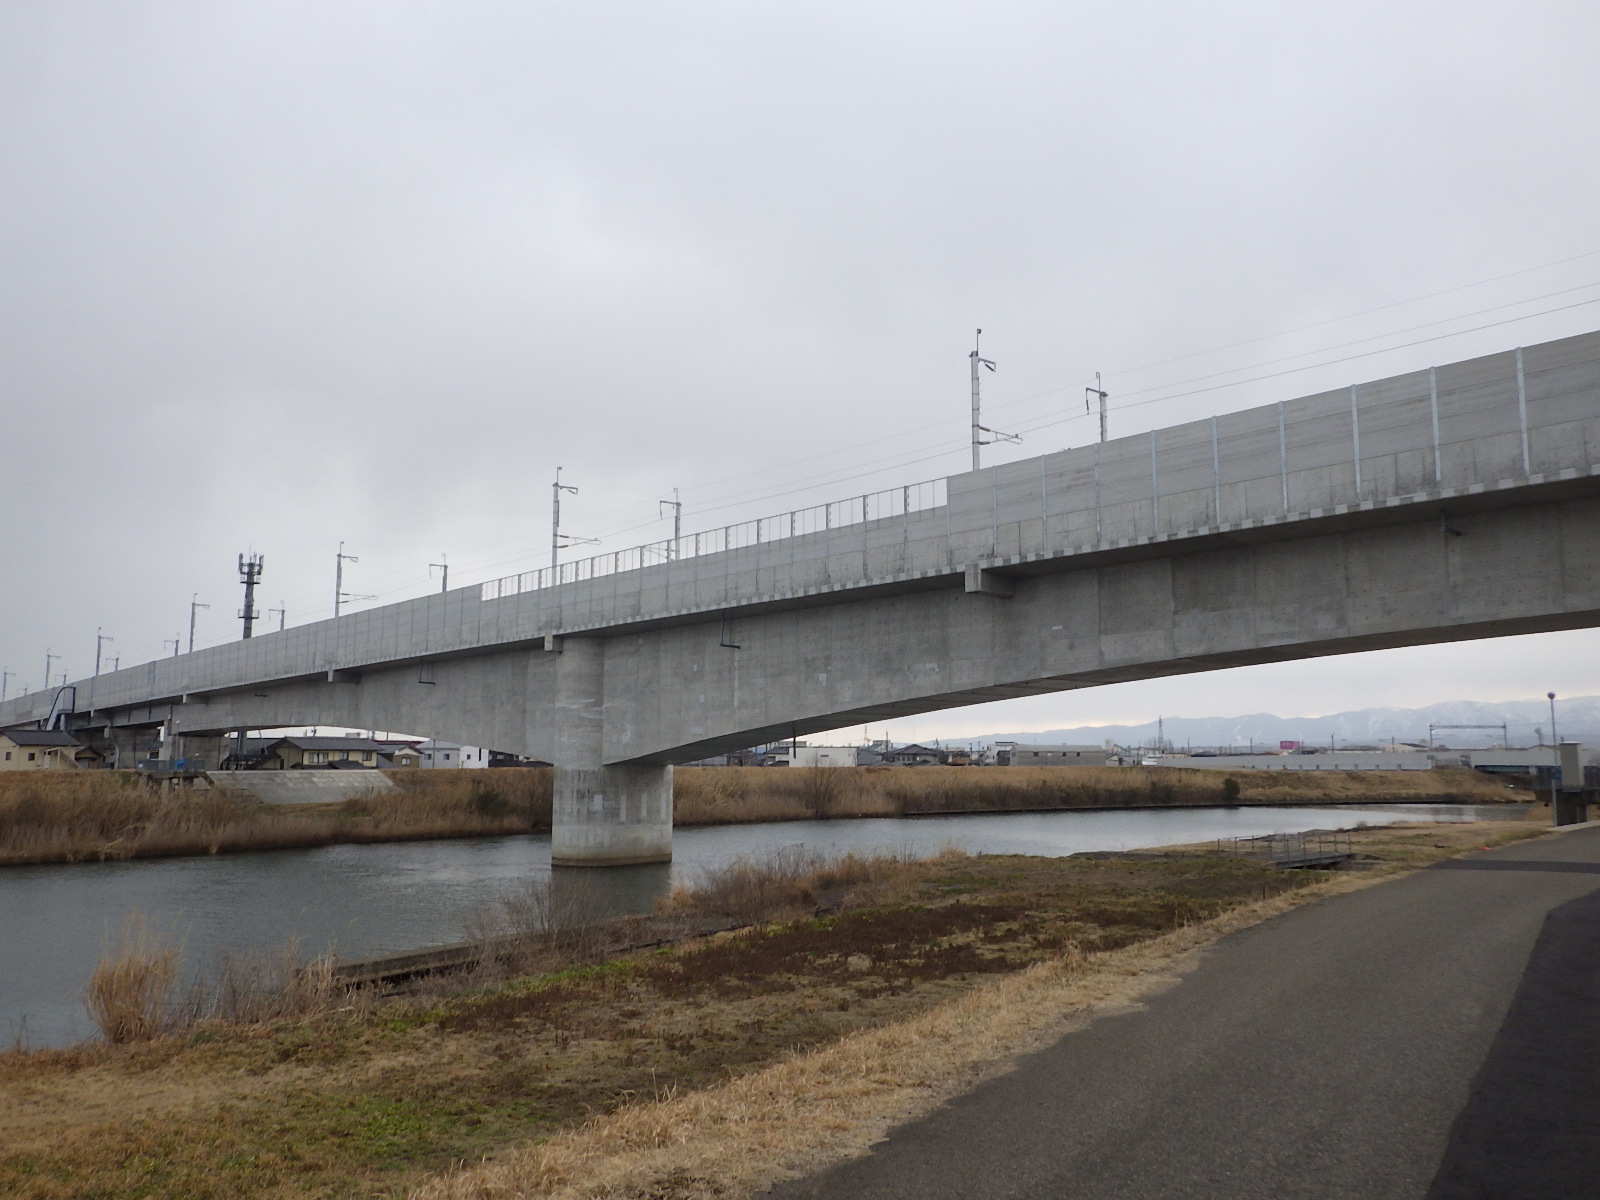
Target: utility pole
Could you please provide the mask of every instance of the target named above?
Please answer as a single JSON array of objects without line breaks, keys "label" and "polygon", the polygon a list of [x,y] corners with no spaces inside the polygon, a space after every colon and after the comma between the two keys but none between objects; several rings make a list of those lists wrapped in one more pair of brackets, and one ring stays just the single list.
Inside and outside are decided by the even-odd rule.
[{"label": "utility pole", "polygon": [[1559,823],[1559,815],[1557,810],[1558,796],[1558,782],[1561,771],[1561,745],[1556,722],[1555,693],[1550,691],[1547,695],[1550,708],[1552,735],[1552,743],[1554,750],[1550,789],[1551,791],[1552,823]]},{"label": "utility pole", "polygon": [[1086,415],[1090,410],[1089,395],[1098,396],[1099,406],[1099,442],[1104,443],[1107,439],[1107,411],[1106,404],[1108,392],[1102,389],[1101,372],[1096,372],[1096,385],[1092,388],[1086,387]]},{"label": "utility pole", "polygon": [[46,672],[44,688],[48,690],[51,685],[52,662],[59,659],[62,656],[53,654],[47,650],[46,659]]},{"label": "utility pole", "polygon": [[178,656],[181,648],[182,642],[181,636],[172,639],[163,641],[163,646],[170,644],[174,646],[173,653],[174,657]]},{"label": "utility pole", "polygon": [[197,592],[191,599],[188,644],[188,650],[191,654],[194,650],[196,622],[196,613],[198,609],[209,609],[209,604],[201,603],[197,601]]},{"label": "utility pole", "polygon": [[565,491],[575,494],[579,491],[575,486],[564,485],[559,481],[562,468],[558,465],[552,488],[553,501],[552,514],[551,566],[553,570],[557,567],[560,545],[560,515],[561,493]]},{"label": "utility pole", "polygon": [[674,560],[678,555],[679,546],[681,539],[682,504],[679,498],[679,488],[673,488],[674,499],[670,501],[663,500],[658,502],[658,517],[662,507],[671,507],[673,511],[673,534],[672,543],[667,557]]},{"label": "utility pole", "polygon": [[8,691],[9,679],[16,674],[6,669],[0,671],[0,702],[6,698]]},{"label": "utility pole", "polygon": [[254,622],[260,616],[254,607],[254,592],[261,576],[264,564],[264,556],[253,553],[247,559],[245,555],[239,555],[238,567],[244,590],[244,599],[243,608],[240,614],[243,624],[243,639],[252,638]]},{"label": "utility pole", "polygon": [[[969,356],[971,363],[971,459],[973,472],[980,469],[980,446],[1002,441],[1018,442],[1022,440],[1020,436],[1004,433],[981,425],[980,384],[982,367],[992,372],[996,370],[995,363],[981,356],[979,345],[982,329],[976,330],[975,347]],[[992,435],[988,440],[981,436],[985,433]]]},{"label": "utility pole", "polygon": [[344,561],[359,562],[358,556],[344,554],[343,547],[345,543],[341,540],[336,558],[336,572],[334,610],[334,617],[337,618],[340,614],[343,601],[346,597],[342,583],[343,565]]},{"label": "utility pole", "polygon": [[268,620],[274,613],[280,617],[279,632],[284,631],[286,620],[286,608],[282,607],[268,609]]},{"label": "utility pole", "polygon": [[980,423],[980,367],[987,367],[992,373],[995,369],[995,365],[992,361],[981,358],[979,348],[979,341],[982,331],[980,327],[976,332],[974,349],[969,356],[971,361],[971,462],[973,471],[980,470],[980,451],[982,427]]},{"label": "utility pole", "polygon": [[430,579],[434,569],[438,569],[441,573],[441,594],[448,590],[448,571],[447,556],[444,551],[440,553],[441,562],[436,564],[429,563]]},{"label": "utility pole", "polygon": [[102,649],[105,642],[114,641],[114,637],[108,635],[104,635],[97,626],[96,641],[96,649],[94,675],[98,676],[101,672]]},{"label": "utility pole", "polygon": [[560,482],[560,473],[562,469],[558,465],[553,485],[551,563],[552,573],[557,568],[559,549],[575,544],[599,544],[599,539],[582,537],[560,533],[560,516],[561,494],[564,491],[576,494],[579,490],[576,486],[565,485]]}]

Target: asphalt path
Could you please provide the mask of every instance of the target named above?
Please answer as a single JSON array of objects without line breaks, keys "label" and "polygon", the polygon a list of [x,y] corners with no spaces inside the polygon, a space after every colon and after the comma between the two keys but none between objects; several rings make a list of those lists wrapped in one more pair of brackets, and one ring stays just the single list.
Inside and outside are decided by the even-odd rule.
[{"label": "asphalt path", "polygon": [[888,1137],[867,1156],[771,1191],[782,1200],[1420,1200],[1556,1200],[1600,1198],[1600,829],[1588,828],[1477,854],[1293,911],[1223,939],[1181,982],[1129,1013],[1102,1019]]}]

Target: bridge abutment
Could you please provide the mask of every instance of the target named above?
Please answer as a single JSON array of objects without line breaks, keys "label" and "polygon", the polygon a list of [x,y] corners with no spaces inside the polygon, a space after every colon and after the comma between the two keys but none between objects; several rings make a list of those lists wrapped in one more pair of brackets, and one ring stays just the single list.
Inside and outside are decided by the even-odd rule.
[{"label": "bridge abutment", "polygon": [[672,767],[603,764],[604,648],[600,639],[566,639],[562,641],[557,667],[554,712],[554,775],[552,863],[557,866],[613,866],[670,861],[672,835]]}]

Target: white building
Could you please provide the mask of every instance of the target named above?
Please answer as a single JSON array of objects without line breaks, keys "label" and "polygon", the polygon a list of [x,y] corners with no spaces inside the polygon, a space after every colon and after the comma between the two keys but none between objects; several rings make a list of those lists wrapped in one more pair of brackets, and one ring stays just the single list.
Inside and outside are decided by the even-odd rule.
[{"label": "white building", "polygon": [[429,738],[418,745],[417,750],[421,757],[420,766],[424,769],[465,769],[487,768],[489,764],[489,756],[486,749]]},{"label": "white building", "polygon": [[774,766],[813,767],[854,767],[857,763],[856,747],[850,746],[814,746],[803,743],[796,745],[787,743],[773,747],[770,752]]}]

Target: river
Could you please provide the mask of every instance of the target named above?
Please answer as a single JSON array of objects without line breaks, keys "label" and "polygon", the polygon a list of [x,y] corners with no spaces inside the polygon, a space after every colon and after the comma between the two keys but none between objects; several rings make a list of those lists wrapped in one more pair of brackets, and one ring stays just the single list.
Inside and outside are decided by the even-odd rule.
[{"label": "river", "polygon": [[[480,839],[359,845],[134,862],[0,868],[0,1037],[29,1046],[64,1045],[96,1035],[80,997],[102,949],[132,912],[146,915],[153,927],[181,941],[190,959],[277,951],[296,937],[304,955],[330,950],[341,957],[364,957],[462,941],[472,916],[551,869],[547,834]],[[655,896],[708,868],[782,847],[799,846],[825,853],[888,851],[932,854],[951,845],[970,851],[1058,856],[1093,850],[1118,850],[1229,837],[1413,820],[1456,821],[1522,817],[1527,806],[1383,805],[1315,808],[1230,808],[1026,813],[819,821],[677,829],[674,863],[582,873],[602,883],[614,911],[647,911]]]}]

